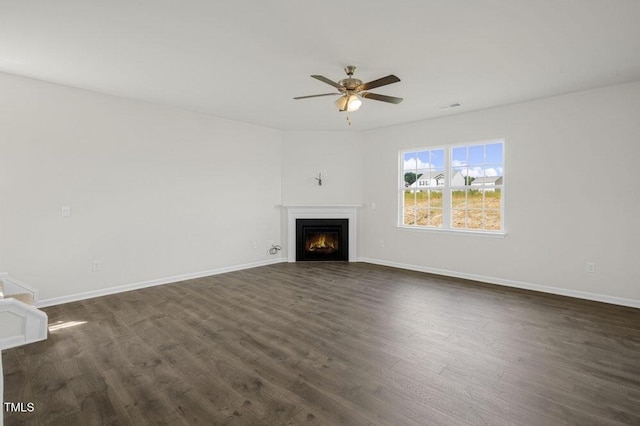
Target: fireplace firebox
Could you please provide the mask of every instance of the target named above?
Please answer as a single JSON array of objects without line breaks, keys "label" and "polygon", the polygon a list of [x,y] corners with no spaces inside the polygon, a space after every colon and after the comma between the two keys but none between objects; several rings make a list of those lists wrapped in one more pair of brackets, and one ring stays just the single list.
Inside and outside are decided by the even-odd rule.
[{"label": "fireplace firebox", "polygon": [[348,238],[349,234],[348,229],[349,223],[349,219],[296,219],[296,261],[348,261]]}]

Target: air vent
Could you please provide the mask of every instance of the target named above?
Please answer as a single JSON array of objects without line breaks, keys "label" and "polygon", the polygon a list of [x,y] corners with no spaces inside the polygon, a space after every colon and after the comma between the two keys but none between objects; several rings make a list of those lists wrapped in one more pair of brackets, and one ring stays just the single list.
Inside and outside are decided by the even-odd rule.
[{"label": "air vent", "polygon": [[459,107],[461,106],[461,103],[452,103],[452,104],[441,106],[438,108],[441,110],[447,110]]}]

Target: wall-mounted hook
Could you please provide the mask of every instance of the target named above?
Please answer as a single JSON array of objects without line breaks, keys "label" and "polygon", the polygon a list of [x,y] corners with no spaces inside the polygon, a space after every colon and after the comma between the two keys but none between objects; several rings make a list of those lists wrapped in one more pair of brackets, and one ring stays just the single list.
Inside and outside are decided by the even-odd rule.
[{"label": "wall-mounted hook", "polygon": [[318,185],[321,186],[322,186],[322,173],[319,173],[318,177],[314,178],[318,181]]}]

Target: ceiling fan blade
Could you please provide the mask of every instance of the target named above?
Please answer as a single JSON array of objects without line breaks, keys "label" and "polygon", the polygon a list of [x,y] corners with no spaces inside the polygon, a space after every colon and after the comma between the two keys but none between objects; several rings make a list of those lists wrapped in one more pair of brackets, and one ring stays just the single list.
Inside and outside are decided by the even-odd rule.
[{"label": "ceiling fan blade", "polygon": [[311,75],[311,77],[330,85],[340,90],[344,90],[344,87],[337,83],[323,76],[319,75]]},{"label": "ceiling fan blade", "polygon": [[389,75],[363,84],[355,88],[356,91],[364,91],[383,86],[401,81],[397,76],[393,75]]},{"label": "ceiling fan blade", "polygon": [[363,92],[358,95],[364,98],[369,99],[386,102],[390,103],[397,104],[401,103],[403,100],[403,98],[395,97],[367,92]]},{"label": "ceiling fan blade", "polygon": [[326,96],[330,96],[341,95],[341,93],[327,93],[323,94],[311,95],[295,97],[292,99],[304,99],[318,97]]}]

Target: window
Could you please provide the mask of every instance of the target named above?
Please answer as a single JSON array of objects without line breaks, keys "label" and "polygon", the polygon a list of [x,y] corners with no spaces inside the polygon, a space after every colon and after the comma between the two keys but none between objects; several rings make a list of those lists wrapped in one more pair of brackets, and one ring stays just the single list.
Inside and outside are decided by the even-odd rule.
[{"label": "window", "polygon": [[403,152],[403,174],[402,178],[403,186],[403,216],[402,223],[406,225],[419,226],[442,227],[443,223],[443,196],[445,169],[445,149],[432,149],[407,152]]},{"label": "window", "polygon": [[400,225],[410,227],[478,231],[499,232],[503,230],[504,146],[502,139],[480,143],[400,151],[401,168],[400,185]]}]

